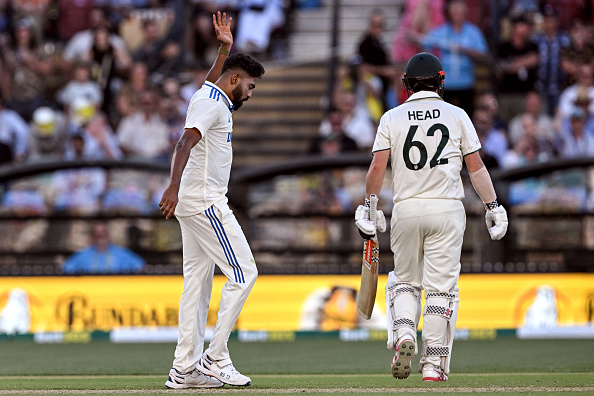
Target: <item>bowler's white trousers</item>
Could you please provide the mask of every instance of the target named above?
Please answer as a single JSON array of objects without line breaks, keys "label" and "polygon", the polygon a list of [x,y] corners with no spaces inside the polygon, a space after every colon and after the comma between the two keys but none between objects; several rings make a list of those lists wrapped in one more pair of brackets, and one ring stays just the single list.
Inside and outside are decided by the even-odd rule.
[{"label": "bowler's white trousers", "polygon": [[240,226],[229,206],[226,202],[215,204],[202,213],[186,217],[178,217],[181,229],[183,248],[183,265],[184,285],[179,308],[179,332],[173,367],[183,373],[194,369],[203,352],[203,345],[214,272],[214,264],[218,265],[227,279],[222,291],[218,317],[213,336],[206,352],[211,359],[223,361],[223,365],[231,361],[227,344],[231,332],[257,277],[257,268],[247,241]]}]

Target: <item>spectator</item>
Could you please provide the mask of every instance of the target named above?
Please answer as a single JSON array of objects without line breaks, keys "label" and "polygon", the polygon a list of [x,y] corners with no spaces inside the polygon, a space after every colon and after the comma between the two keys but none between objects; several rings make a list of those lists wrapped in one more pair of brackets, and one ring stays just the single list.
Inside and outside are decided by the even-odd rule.
[{"label": "spectator", "polygon": [[44,33],[46,26],[47,16],[47,11],[52,0],[20,0],[18,1],[12,1],[11,4],[14,12],[13,17],[14,20],[18,20],[27,19],[30,23],[31,33],[37,43],[44,41]]},{"label": "spectator", "polygon": [[545,105],[546,111],[550,116],[554,116],[561,91],[564,87],[565,79],[561,62],[561,55],[564,49],[570,46],[570,40],[568,36],[558,30],[558,15],[554,8],[550,5],[545,5],[543,12],[544,16],[543,27],[543,31],[536,36],[536,41],[539,51],[539,57],[538,78],[536,84],[538,90],[545,100]]},{"label": "spectator", "polygon": [[189,65],[196,63],[204,63],[211,58],[210,53],[214,51],[218,48],[219,43],[212,34],[212,16],[213,12],[199,6],[193,10],[188,34],[186,34],[186,39],[184,51],[184,64]]},{"label": "spectator", "polygon": [[[86,59],[93,46],[95,31],[100,27],[105,28],[109,28],[109,23],[106,11],[100,7],[94,7],[88,14],[88,24],[89,28],[76,33],[67,43],[62,54],[63,59],[68,63],[73,64],[76,60]],[[125,44],[122,38],[115,34],[111,33],[108,38],[110,44],[116,51],[125,51]]]},{"label": "spectator", "polygon": [[140,94],[149,89],[154,89],[154,84],[149,79],[148,69],[143,62],[134,62],[129,71],[127,80],[117,93],[116,98],[116,115],[114,119],[118,125],[122,118],[132,114],[133,113],[138,110]]},{"label": "spectator", "polygon": [[[84,159],[120,159],[122,154],[112,129],[108,123],[106,117],[101,113],[96,111],[90,102],[83,100],[80,101],[76,100],[73,105],[71,119],[69,127],[70,135],[81,135],[84,141],[84,150],[83,154]],[[70,141],[66,148],[65,158],[71,160],[77,158],[78,154]]]},{"label": "spectator", "polygon": [[[370,149],[373,144],[375,137],[375,126],[372,122],[366,108],[357,102],[355,94],[351,92],[346,92],[338,99],[337,108],[341,112],[342,124],[342,129],[345,135],[356,142],[358,149],[363,150]],[[326,118],[320,125],[319,132],[322,137],[326,137],[332,133],[332,123],[330,118]]]},{"label": "spectator", "polygon": [[582,64],[590,64],[594,59],[594,45],[588,26],[586,26],[582,20],[577,19],[572,22],[569,32],[570,36],[570,45],[562,50],[561,61],[562,68],[566,75],[567,80],[567,84],[572,85],[579,79],[579,69]]},{"label": "spectator", "polygon": [[329,128],[330,132],[322,136],[317,137],[312,143],[310,150],[311,155],[312,154],[334,155],[340,153],[357,151],[357,143],[352,139],[345,135],[343,128],[343,114],[336,109],[333,109],[322,123],[328,123],[320,128]]},{"label": "spectator", "polygon": [[129,274],[141,272],[146,264],[142,258],[127,248],[115,245],[111,242],[108,228],[106,224],[102,223],[98,223],[93,226],[92,233],[92,245],[85,249],[76,253],[66,260],[63,267],[64,274]]},{"label": "spectator", "polygon": [[[534,158],[530,157],[530,162],[544,162],[553,158],[556,154],[556,146],[558,138],[555,134],[545,135],[542,130],[539,130],[536,117],[530,113],[525,113],[520,116],[519,134],[517,138],[511,143],[516,153],[523,152],[522,150],[525,149],[528,143],[533,150],[532,154]],[[506,162],[504,161],[503,167],[506,167]],[[525,140],[526,137],[530,138],[529,140]],[[523,139],[524,143],[520,143]],[[516,150],[519,146],[520,150]]]},{"label": "spectator", "polygon": [[99,85],[102,91],[103,99],[103,103],[101,108],[105,114],[110,114],[111,92],[111,83],[117,73],[124,73],[129,67],[131,63],[131,58],[125,49],[121,49],[111,44],[109,32],[106,27],[99,27],[94,30],[93,42],[92,46],[87,54],[83,56],[83,60],[88,61],[92,63],[92,74],[93,78]]},{"label": "spectator", "polygon": [[484,152],[496,159],[496,166],[501,166],[508,149],[508,144],[506,136],[504,132],[494,126],[492,114],[488,109],[478,107],[473,111],[473,122],[482,146]]},{"label": "spectator", "polygon": [[164,76],[179,71],[181,64],[181,49],[178,43],[160,37],[157,22],[151,19],[148,19],[143,22],[143,40],[139,48],[136,49],[132,55],[133,60],[137,62],[143,62],[147,67],[148,72],[152,81],[156,83],[160,83]]},{"label": "spectator", "polygon": [[531,91],[526,95],[524,105],[525,112],[516,116],[510,121],[508,131],[511,144],[515,145],[520,138],[525,134],[524,121],[524,116],[529,116],[533,118],[535,122],[535,133],[538,139],[542,139],[551,142],[555,139],[555,132],[553,120],[547,113],[543,111],[541,96],[535,91]]},{"label": "spectator", "polygon": [[42,46],[38,45],[33,34],[33,22],[28,18],[17,21],[14,44],[9,47],[2,48],[2,62],[0,68],[5,68],[9,75],[2,84],[2,93],[9,106],[20,114],[27,122],[31,120],[32,114],[35,109],[46,104],[46,78],[52,73],[53,65],[51,61],[45,53]]},{"label": "spectator", "polygon": [[370,17],[368,29],[358,47],[358,52],[359,74],[363,79],[368,72],[379,77],[382,83],[382,92],[381,99],[384,112],[389,108],[388,102],[388,93],[392,87],[397,76],[395,67],[391,63],[388,55],[381,40],[381,35],[384,28],[384,18],[382,10],[374,9]]},{"label": "spectator", "polygon": [[28,149],[28,142],[30,131],[27,124],[16,112],[5,107],[4,102],[0,99],[0,164],[7,163],[14,161],[23,161],[26,157]]},{"label": "spectator", "polygon": [[589,97],[590,103],[590,113],[594,114],[594,105],[592,101],[594,98],[594,70],[591,64],[583,64],[578,67],[577,82],[563,90],[560,96],[556,117],[558,123],[560,119],[568,118],[575,106],[575,102],[580,94],[583,98],[582,101]]},{"label": "spectator", "polygon": [[407,0],[405,4],[405,8],[396,30],[392,48],[392,60],[403,69],[409,59],[417,53],[422,52],[422,48],[419,43],[420,39],[427,33],[434,28],[441,25],[446,22],[444,11],[444,0]]},{"label": "spectator", "polygon": [[30,150],[27,159],[29,161],[60,161],[64,156],[68,131],[66,121],[64,115],[58,111],[44,106],[35,110],[30,127],[31,132],[29,140]]},{"label": "spectator", "polygon": [[590,157],[594,156],[594,135],[586,132],[585,128],[587,115],[582,108],[574,108],[570,115],[570,121],[568,130],[564,128],[561,132],[561,145],[560,158],[566,158]]},{"label": "spectator", "polygon": [[[509,150],[503,158],[501,167],[506,169],[525,166],[539,162],[538,147],[538,143],[534,136],[530,135],[523,135],[514,145],[512,150]],[[531,117],[526,115],[523,119],[527,120],[531,119]]]},{"label": "spectator", "polygon": [[91,80],[91,63],[77,62],[75,65],[73,73],[73,79],[69,81],[66,85],[56,96],[57,101],[69,112],[69,109],[76,100],[84,99],[92,103],[97,109],[102,105],[103,95],[99,85],[96,81]]},{"label": "spectator", "polygon": [[475,84],[474,69],[474,62],[480,62],[486,60],[487,44],[485,39],[479,28],[467,21],[467,6],[464,0],[453,0],[448,5],[449,22],[434,29],[421,39],[422,46],[430,50],[438,50],[445,74],[445,89],[443,99],[465,110],[468,114],[472,115],[474,100],[474,88]]},{"label": "spectator", "polygon": [[[60,171],[56,172],[53,181],[53,186],[55,193],[54,209],[59,212],[66,212],[79,215],[86,214],[97,213],[100,207],[100,199],[106,188],[106,175],[104,170],[100,168],[83,168],[77,169],[73,169]],[[93,157],[93,151],[87,149],[86,140],[85,135],[72,135],[69,142],[71,148],[66,157],[67,160],[81,160],[98,159]]]},{"label": "spectator", "polygon": [[283,0],[245,0],[240,2],[235,45],[238,50],[242,52],[253,53],[261,55],[267,51],[269,46],[272,32],[285,24],[285,17],[283,5]]},{"label": "spectator", "polygon": [[199,62],[193,69],[193,77],[191,81],[182,87],[180,93],[184,100],[189,104],[190,101],[195,92],[202,87],[209,69],[209,67]]},{"label": "spectator", "polygon": [[126,156],[165,161],[169,158],[169,130],[167,125],[158,112],[157,94],[153,91],[144,91],[140,97],[140,109],[134,113],[122,119],[118,127],[117,132],[118,139],[122,150]]},{"label": "spectator", "polygon": [[512,23],[511,39],[499,45],[497,52],[499,70],[501,74],[499,86],[499,97],[500,109],[499,114],[503,122],[507,123],[516,115],[521,112],[523,99],[526,93],[535,89],[539,59],[538,46],[530,40],[532,29],[532,21],[527,14],[513,16]]},{"label": "spectator", "polygon": [[[23,180],[17,180],[12,184],[10,189],[4,193],[1,199],[0,209],[5,213],[18,216],[37,216],[45,214],[47,209],[43,196],[34,185]],[[25,228],[28,231],[32,231],[32,227],[26,225]]]}]

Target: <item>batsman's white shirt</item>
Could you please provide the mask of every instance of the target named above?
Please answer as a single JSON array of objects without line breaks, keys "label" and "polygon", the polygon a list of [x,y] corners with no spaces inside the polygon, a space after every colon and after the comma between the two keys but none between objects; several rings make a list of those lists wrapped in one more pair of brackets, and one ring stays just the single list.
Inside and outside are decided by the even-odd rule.
[{"label": "batsman's white shirt", "polygon": [[444,199],[454,199],[461,200],[464,196],[462,181],[460,177],[463,156],[479,150],[481,146],[475,129],[468,115],[461,109],[443,101],[436,92],[420,91],[410,96],[405,103],[386,112],[381,118],[373,148],[373,152],[390,149],[393,180],[392,186],[394,203],[411,198]]},{"label": "batsman's white shirt", "polygon": [[215,85],[206,81],[203,86],[195,93],[190,102],[186,119],[185,128],[197,128],[203,137],[192,149],[186,166],[182,175],[179,193],[179,202],[175,210],[175,216],[180,217],[190,216],[204,211],[217,202],[226,202],[226,197],[232,162],[232,149],[231,142],[233,122],[232,117],[232,104],[226,94]]}]

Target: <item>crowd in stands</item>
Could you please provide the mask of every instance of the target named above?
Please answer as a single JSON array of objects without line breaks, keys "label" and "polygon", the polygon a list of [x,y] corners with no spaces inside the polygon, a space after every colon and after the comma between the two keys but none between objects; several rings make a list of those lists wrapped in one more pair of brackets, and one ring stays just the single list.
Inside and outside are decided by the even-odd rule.
[{"label": "crowd in stands", "polygon": [[[586,1],[511,1],[498,3],[501,20],[500,36],[494,40],[483,19],[476,16],[476,0],[431,1],[427,0],[406,0],[403,15],[397,25],[391,49],[382,43],[381,37],[385,23],[381,8],[371,12],[367,31],[363,33],[355,56],[341,67],[330,112],[320,127],[320,136],[329,135],[338,113],[342,114],[342,131],[335,136],[344,135],[354,141],[359,150],[368,151],[373,142],[373,132],[383,112],[406,100],[407,96],[402,86],[401,79],[407,60],[416,53],[424,51],[433,53],[441,59],[446,74],[444,100],[463,108],[472,118],[482,143],[484,160],[490,168],[510,168],[559,159],[594,156],[594,82],[593,78],[594,50],[593,9]],[[479,89],[476,71],[480,67],[487,69],[489,75]],[[348,105],[349,95],[356,96],[356,103]]]}]

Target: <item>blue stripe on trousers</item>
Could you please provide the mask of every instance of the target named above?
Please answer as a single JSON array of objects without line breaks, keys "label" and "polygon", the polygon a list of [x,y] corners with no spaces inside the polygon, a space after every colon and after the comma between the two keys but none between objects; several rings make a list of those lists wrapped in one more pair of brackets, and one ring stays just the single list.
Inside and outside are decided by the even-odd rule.
[{"label": "blue stripe on trousers", "polygon": [[213,207],[211,207],[205,212],[216,234],[220,244],[223,249],[229,265],[232,267],[234,274],[236,282],[241,283],[245,283],[242,271],[239,265],[230,243],[227,237],[221,222],[215,215]]}]

